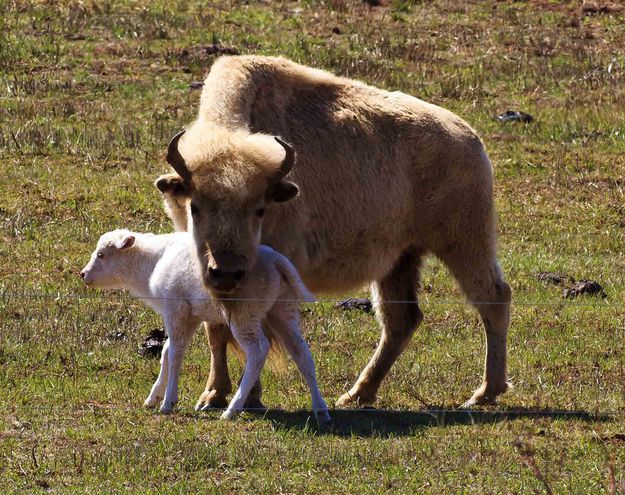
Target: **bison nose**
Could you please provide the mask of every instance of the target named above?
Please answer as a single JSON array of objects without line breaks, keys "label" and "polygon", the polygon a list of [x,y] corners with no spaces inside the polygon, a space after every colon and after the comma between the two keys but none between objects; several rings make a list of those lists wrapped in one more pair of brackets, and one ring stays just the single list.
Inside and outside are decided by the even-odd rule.
[{"label": "bison nose", "polygon": [[207,281],[211,288],[212,288],[218,292],[226,293],[231,291],[236,288],[237,284],[244,278],[245,274],[244,270],[227,271],[216,268],[208,268],[208,274]]}]

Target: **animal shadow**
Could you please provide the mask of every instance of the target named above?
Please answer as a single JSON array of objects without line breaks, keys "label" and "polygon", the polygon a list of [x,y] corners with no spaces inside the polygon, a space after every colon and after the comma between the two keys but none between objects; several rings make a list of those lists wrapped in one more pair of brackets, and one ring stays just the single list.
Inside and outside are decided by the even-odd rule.
[{"label": "animal shadow", "polygon": [[273,409],[268,410],[262,415],[263,419],[270,421],[276,430],[297,430],[310,432],[319,435],[330,435],[344,437],[358,436],[363,437],[382,437],[415,436],[426,428],[470,424],[487,424],[526,418],[546,418],[562,420],[573,420],[593,422],[605,422],[613,419],[612,415],[575,410],[514,409],[491,411],[484,410],[440,409],[431,409],[415,411],[389,410],[370,409],[343,409],[331,410],[332,424],[319,426],[310,411],[288,411]]}]

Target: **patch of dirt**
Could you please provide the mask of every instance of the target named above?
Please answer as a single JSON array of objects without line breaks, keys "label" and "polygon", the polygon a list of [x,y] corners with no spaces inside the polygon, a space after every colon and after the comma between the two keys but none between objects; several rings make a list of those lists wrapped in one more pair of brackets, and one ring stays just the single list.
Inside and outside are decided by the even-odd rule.
[{"label": "patch of dirt", "polygon": [[163,346],[167,338],[166,332],[161,329],[153,329],[150,333],[144,340],[137,352],[144,357],[153,358],[159,358],[162,352]]},{"label": "patch of dirt", "polygon": [[581,11],[583,15],[611,14],[623,12],[624,7],[615,3],[609,2],[600,2],[584,1],[581,7]]},{"label": "patch of dirt", "polygon": [[534,117],[524,112],[508,110],[501,114],[496,116],[495,119],[503,123],[511,122],[530,123],[534,121]]},{"label": "patch of dirt", "polygon": [[214,43],[210,45],[201,45],[184,48],[178,51],[177,57],[180,62],[197,61],[203,61],[214,55],[235,55],[239,54],[239,50],[236,48]]},{"label": "patch of dirt", "polygon": [[339,303],[335,304],[335,307],[340,309],[347,310],[360,310],[369,313],[372,311],[372,304],[370,300],[365,298],[350,298],[346,300]]},{"label": "patch of dirt", "polygon": [[607,295],[603,288],[598,282],[589,280],[581,280],[574,283],[571,287],[564,290],[563,293],[563,297],[568,298],[573,298],[582,295],[588,295],[599,296],[606,299]]},{"label": "patch of dirt", "polygon": [[575,281],[573,277],[560,272],[539,272],[536,276],[538,280],[549,283],[557,285],[564,285],[567,283],[572,283]]}]

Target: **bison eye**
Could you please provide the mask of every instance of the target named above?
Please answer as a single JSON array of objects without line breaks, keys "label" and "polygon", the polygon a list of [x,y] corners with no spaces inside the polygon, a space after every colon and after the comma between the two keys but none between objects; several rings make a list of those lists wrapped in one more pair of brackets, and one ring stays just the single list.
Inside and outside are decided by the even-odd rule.
[{"label": "bison eye", "polygon": [[190,207],[191,213],[193,216],[197,215],[198,211],[199,211],[196,205],[192,203],[191,203]]},{"label": "bison eye", "polygon": [[255,215],[260,218],[262,218],[264,216],[265,212],[265,208],[260,208],[256,210],[255,211]]}]

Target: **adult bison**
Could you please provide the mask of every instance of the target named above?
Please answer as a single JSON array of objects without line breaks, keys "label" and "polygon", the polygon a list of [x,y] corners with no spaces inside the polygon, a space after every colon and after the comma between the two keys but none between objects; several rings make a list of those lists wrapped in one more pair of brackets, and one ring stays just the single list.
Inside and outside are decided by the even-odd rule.
[{"label": "adult bison", "polygon": [[[483,382],[464,407],[491,401],[508,389],[506,366],[506,341],[510,318],[511,289],[504,280],[496,258],[496,225],[492,188],[492,168],[481,141],[471,127],[453,113],[400,92],[389,92],[278,58],[256,56],[220,57],[205,80],[198,120],[171,140],[167,160],[178,174],[169,174],[156,181],[159,189],[190,199],[197,253],[205,283],[211,290],[235,296],[238,284],[245,277],[261,241],[290,257],[313,292],[331,293],[344,292],[370,282],[376,314],[383,332],[375,353],[352,388],[339,399],[337,405],[372,403],[381,383],[422,319],[415,290],[423,257],[431,252],[445,263],[483,319],[487,341]],[[225,357],[228,329],[210,327],[211,375],[197,407],[225,405],[230,386]]]}]

